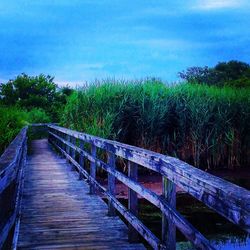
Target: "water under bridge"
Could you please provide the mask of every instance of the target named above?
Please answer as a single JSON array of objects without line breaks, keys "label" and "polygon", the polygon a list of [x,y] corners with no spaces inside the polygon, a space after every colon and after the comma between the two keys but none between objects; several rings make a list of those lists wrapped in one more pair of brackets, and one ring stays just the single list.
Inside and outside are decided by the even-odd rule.
[{"label": "water under bridge", "polygon": [[[144,249],[150,247],[154,249],[176,249],[176,228],[198,249],[214,249],[213,245],[176,210],[176,187],[180,188],[247,232],[250,232],[250,191],[195,168],[180,160],[140,148],[104,139],[50,124],[36,124],[23,128],[2,155],[0,161],[0,249]],[[142,222],[138,216],[138,197],[144,198],[161,210],[162,214],[162,236],[157,238]],[[138,166],[154,171],[161,175],[163,179],[163,187],[162,196],[143,186],[138,180]],[[128,206],[123,205],[116,196],[116,180],[127,186],[128,190]],[[27,143],[28,137],[33,138],[32,132],[43,133],[45,129],[49,139],[31,140]],[[99,169],[106,172],[108,177],[107,186],[101,185],[98,177]],[[129,172],[123,173],[117,166],[117,158],[123,159],[127,166]],[[99,195],[106,196],[107,205]],[[27,144],[29,146],[27,155]]]}]

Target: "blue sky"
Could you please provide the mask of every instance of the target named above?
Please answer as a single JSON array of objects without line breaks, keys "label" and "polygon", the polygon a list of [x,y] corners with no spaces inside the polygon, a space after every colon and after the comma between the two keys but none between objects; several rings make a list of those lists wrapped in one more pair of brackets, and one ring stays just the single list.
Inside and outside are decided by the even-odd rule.
[{"label": "blue sky", "polygon": [[250,1],[246,0],[182,0],[170,1],[129,0],[12,0],[0,0],[0,81],[11,79],[23,72],[32,75],[43,73],[55,76],[55,81],[60,84],[80,85],[84,82],[110,77],[132,79],[130,78],[159,77],[166,81],[173,81],[177,79],[177,72],[191,66],[215,65],[219,61],[225,61],[233,59],[240,60],[250,63]]}]

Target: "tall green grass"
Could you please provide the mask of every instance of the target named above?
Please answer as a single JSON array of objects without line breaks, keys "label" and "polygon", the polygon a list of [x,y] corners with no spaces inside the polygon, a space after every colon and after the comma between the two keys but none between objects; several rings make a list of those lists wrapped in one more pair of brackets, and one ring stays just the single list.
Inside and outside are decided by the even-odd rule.
[{"label": "tall green grass", "polygon": [[91,134],[127,143],[177,157],[203,169],[224,168],[232,168],[250,165],[248,156],[250,140],[249,132],[250,118],[250,89],[239,90],[229,87],[220,88],[213,86],[186,84],[167,86],[159,81],[146,80],[139,82],[130,82],[108,81],[84,87],[71,95],[65,108],[61,121],[62,125]]}]

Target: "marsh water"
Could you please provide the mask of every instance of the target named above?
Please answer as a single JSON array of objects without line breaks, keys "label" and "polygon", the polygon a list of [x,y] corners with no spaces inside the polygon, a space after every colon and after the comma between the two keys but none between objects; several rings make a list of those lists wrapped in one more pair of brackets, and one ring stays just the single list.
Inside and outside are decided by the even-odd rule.
[{"label": "marsh water", "polygon": [[[212,211],[203,206],[195,201],[193,201],[194,207],[190,206],[190,211],[186,215],[194,225],[207,237],[215,248],[221,250],[250,250],[250,235],[245,232]],[[245,188],[249,190],[250,188],[250,180],[249,171],[241,171],[236,174],[232,171],[221,171],[219,172],[213,173],[237,185]],[[186,242],[178,242],[178,249],[184,250],[187,249],[192,249],[192,246]],[[187,202],[186,205],[183,205],[182,210],[187,210]],[[180,201],[179,206],[182,206]]]},{"label": "marsh water", "polygon": [[[209,239],[213,246],[217,249],[225,250],[238,249],[244,250],[245,249],[250,249],[250,236],[245,232],[222,217],[195,200],[189,196],[185,194],[178,194],[177,197],[177,210],[197,229],[207,238]],[[147,226],[159,237],[161,236],[161,214],[159,210],[144,200],[140,200],[140,217]],[[177,230],[177,249],[183,250],[190,249],[194,249],[190,243],[186,241],[184,236],[179,232]]]},{"label": "marsh water", "polygon": [[[177,210],[197,229],[207,238],[208,238],[215,248],[221,250],[250,250],[250,235],[245,232],[210,209],[200,202],[185,193],[177,193]],[[161,238],[161,213],[158,208],[155,207],[147,201],[143,199],[139,199],[139,217],[143,222],[157,237]],[[247,189],[250,189],[250,177],[248,172],[241,174],[238,173],[236,177],[230,173],[222,173],[224,172],[218,174],[219,176]],[[184,236],[179,232],[177,230],[177,249],[183,250],[190,249],[194,249],[190,243],[186,241]],[[121,199],[121,202],[125,205],[127,205],[127,199]]]}]

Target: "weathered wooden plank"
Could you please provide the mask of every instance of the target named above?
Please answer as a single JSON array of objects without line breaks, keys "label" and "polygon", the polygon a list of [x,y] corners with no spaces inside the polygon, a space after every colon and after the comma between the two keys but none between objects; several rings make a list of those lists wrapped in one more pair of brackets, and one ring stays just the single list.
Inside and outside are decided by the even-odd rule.
[{"label": "weathered wooden plank", "polygon": [[190,194],[226,218],[246,231],[250,233],[250,192],[247,190],[193,167],[190,165],[175,158],[166,156],[147,150],[108,140],[78,132],[56,126],[50,126],[50,127],[81,139],[98,147],[114,153],[115,154],[159,173],[166,177],[182,189]]},{"label": "weathered wooden plank", "polygon": [[[25,172],[34,173],[32,179],[29,174],[25,174],[25,182],[24,195],[22,201],[22,211],[20,225],[20,232],[17,245],[19,249],[68,249],[76,248],[79,249],[144,249],[143,244],[129,244],[127,240],[127,228],[118,217],[111,217],[107,216],[107,208],[105,203],[97,196],[89,195],[89,190],[86,183],[78,180],[78,176],[77,172],[68,170],[66,165],[61,163],[61,159],[51,155],[49,149],[43,146],[47,143],[43,140],[39,140],[32,146],[36,149],[34,152],[38,165],[31,158],[25,168]],[[50,165],[50,171],[47,171],[48,165],[43,169],[43,162],[46,163],[45,151],[47,152],[51,163],[54,157],[54,163]],[[81,168],[80,164],[75,161],[71,156],[68,156],[69,161],[77,167]],[[42,179],[43,185],[37,184],[38,179]],[[56,147],[59,147],[55,140],[51,140]],[[39,141],[43,145],[42,150],[39,146]],[[65,151],[58,148],[63,153],[67,154]],[[97,181],[90,177],[90,178],[94,183]],[[54,170],[57,174],[53,175]]]},{"label": "weathered wooden plank", "polygon": [[[128,221],[148,242],[154,249],[164,249],[164,246],[162,246],[160,240],[135,216],[126,209],[116,198],[107,191],[107,189],[102,186],[85,171],[81,169],[79,164],[56,144],[54,144],[65,156],[69,161],[77,167],[79,171],[84,171],[82,172],[90,182],[95,183],[95,186],[106,195],[109,200],[109,201]],[[85,156],[90,160],[94,161],[94,159],[91,155],[86,152],[85,151]],[[67,144],[73,147],[77,150],[81,150],[72,144]],[[116,170],[112,169],[110,172],[110,173],[114,175],[115,174],[111,172]],[[107,170],[109,168],[108,164],[107,166]],[[54,133],[53,136],[57,136]]]},{"label": "weathered wooden plank", "polygon": [[[156,206],[160,208],[163,213],[170,219],[171,219],[178,228],[186,237],[189,240],[199,249],[214,249],[210,244],[208,240],[200,233],[183,217],[176,211],[172,209],[166,201],[166,200],[156,194],[150,190],[147,189],[138,183],[132,180],[120,172],[109,167],[109,165],[105,163],[98,159],[94,158],[89,154],[87,152],[83,151],[74,145],[69,143],[65,141],[71,147],[72,147],[80,153],[83,153],[85,157],[89,159],[91,162],[95,162],[98,167],[102,167],[104,169],[109,173],[115,176],[119,180],[129,187]],[[152,246],[157,248],[158,247],[164,248],[164,246],[160,243],[159,239],[154,236],[150,230],[145,227],[134,215],[129,212],[123,206],[123,208],[119,207],[122,206],[117,199],[108,193],[106,189],[93,179],[87,174],[88,179],[95,183],[98,188],[112,201],[115,207],[121,214],[125,214],[128,217],[125,217],[128,221],[148,242]],[[65,152],[66,157],[74,164],[79,167],[81,166],[76,162]],[[57,148],[62,151],[60,147]],[[124,212],[124,208],[126,210],[126,212]]]}]

